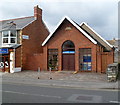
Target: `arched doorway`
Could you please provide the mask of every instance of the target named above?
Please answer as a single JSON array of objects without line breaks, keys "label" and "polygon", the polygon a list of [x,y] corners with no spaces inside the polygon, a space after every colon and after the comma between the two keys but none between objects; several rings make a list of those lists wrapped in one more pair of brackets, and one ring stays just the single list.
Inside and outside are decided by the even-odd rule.
[{"label": "arched doorway", "polygon": [[69,40],[68,40],[64,42],[62,46],[62,70],[75,70],[75,46],[73,42]]}]

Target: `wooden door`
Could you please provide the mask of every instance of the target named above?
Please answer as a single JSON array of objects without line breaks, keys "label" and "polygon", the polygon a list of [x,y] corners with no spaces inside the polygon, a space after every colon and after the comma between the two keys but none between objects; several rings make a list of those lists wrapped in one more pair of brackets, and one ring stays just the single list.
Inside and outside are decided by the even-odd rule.
[{"label": "wooden door", "polygon": [[62,66],[63,70],[75,70],[75,55],[73,54],[63,54],[62,62],[63,68]]},{"label": "wooden door", "polygon": [[102,54],[102,68],[101,72],[106,72],[107,66],[107,54]]}]

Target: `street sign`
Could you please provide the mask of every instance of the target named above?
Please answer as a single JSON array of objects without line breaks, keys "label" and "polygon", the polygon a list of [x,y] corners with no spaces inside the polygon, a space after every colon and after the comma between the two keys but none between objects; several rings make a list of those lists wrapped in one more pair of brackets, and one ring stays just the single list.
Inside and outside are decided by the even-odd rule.
[{"label": "street sign", "polygon": [[0,54],[8,54],[8,52],[9,52],[7,48],[0,48]]},{"label": "street sign", "polygon": [[29,36],[27,35],[22,35],[22,38],[25,39],[29,39]]}]

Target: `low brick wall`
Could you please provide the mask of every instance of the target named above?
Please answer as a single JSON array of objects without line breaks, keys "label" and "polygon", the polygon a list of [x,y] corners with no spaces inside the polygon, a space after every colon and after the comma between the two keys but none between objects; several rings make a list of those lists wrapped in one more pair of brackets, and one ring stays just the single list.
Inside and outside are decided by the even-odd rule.
[{"label": "low brick wall", "polygon": [[32,55],[31,54],[28,58],[27,56],[26,63],[26,64],[24,68],[26,68],[22,70],[38,70],[38,67],[40,67],[41,71],[43,69],[42,66],[44,62],[43,55],[44,54],[36,54]]}]

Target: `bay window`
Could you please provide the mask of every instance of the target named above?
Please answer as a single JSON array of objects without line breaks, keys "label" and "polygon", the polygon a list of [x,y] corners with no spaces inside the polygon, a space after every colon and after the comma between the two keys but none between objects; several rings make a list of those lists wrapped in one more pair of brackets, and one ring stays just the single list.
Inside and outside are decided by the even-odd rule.
[{"label": "bay window", "polygon": [[11,30],[9,31],[3,31],[2,34],[2,43],[5,44],[16,44],[17,36],[16,38],[17,34],[16,36],[16,30]]}]

